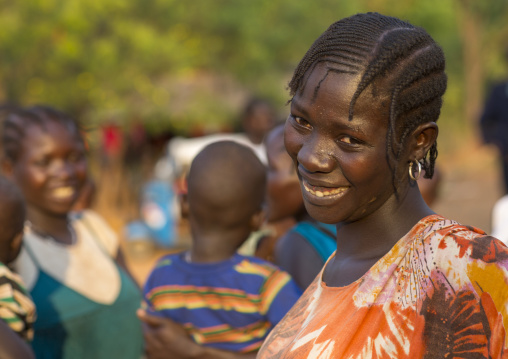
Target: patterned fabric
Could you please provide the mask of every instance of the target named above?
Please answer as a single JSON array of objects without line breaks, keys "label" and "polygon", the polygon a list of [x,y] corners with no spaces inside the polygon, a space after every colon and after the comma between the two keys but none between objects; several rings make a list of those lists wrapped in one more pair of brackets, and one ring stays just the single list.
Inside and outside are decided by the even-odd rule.
[{"label": "patterned fabric", "polygon": [[12,330],[19,334],[24,340],[32,340],[33,336],[33,325],[36,316],[35,311],[35,307],[30,296],[26,290],[20,277],[16,274],[10,271],[9,268],[0,262],[0,318],[6,322]]},{"label": "patterned fabric", "polygon": [[146,282],[144,292],[148,310],[154,314],[170,318],[183,325],[197,343],[220,349],[241,352],[250,352],[258,350],[268,333],[281,319],[298,299],[301,293],[289,275],[269,263],[257,258],[244,256],[237,254],[227,261],[209,264],[187,263],[183,258],[184,254],[174,254],[165,257],[160,260]]},{"label": "patterned fabric", "polygon": [[508,324],[508,248],[496,239],[475,228],[464,226],[434,214],[423,219],[359,280],[345,287],[328,287],[318,276],[294,307],[272,332],[258,354],[258,358],[398,358],[507,358],[506,331]]}]

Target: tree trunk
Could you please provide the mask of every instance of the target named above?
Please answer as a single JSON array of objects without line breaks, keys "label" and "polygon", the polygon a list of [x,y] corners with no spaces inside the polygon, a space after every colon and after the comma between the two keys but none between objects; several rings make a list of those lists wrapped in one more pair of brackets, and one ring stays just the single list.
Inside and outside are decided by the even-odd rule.
[{"label": "tree trunk", "polygon": [[482,57],[482,45],[483,29],[480,16],[477,12],[475,13],[473,6],[473,2],[469,0],[458,0],[460,10],[458,18],[460,34],[462,38],[463,51],[465,96],[464,101],[464,110],[466,122],[472,125],[476,125],[480,115],[483,105],[483,89],[484,75]]}]

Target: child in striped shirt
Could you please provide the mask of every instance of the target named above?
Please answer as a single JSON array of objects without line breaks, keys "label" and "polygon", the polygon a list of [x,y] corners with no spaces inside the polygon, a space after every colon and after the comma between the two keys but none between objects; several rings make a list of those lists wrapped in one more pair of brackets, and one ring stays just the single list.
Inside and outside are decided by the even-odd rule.
[{"label": "child in striped shirt", "polygon": [[[301,292],[289,275],[266,261],[238,254],[237,249],[263,221],[262,207],[265,195],[266,171],[264,166],[249,148],[231,141],[221,141],[208,146],[197,155],[192,164],[188,177],[188,193],[187,197],[188,215],[192,236],[192,246],[189,251],[164,257],[158,263],[145,284],[144,291],[148,314],[169,318],[181,325],[204,353],[208,355],[215,350],[255,354],[272,328],[278,323],[299,297]],[[145,326],[145,336],[149,342],[150,326]]]}]

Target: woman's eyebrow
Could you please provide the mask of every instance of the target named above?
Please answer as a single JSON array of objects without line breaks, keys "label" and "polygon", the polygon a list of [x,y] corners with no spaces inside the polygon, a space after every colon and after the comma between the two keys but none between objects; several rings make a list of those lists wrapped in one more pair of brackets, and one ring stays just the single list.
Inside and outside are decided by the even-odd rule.
[{"label": "woman's eyebrow", "polygon": [[293,100],[291,102],[291,110],[296,110],[296,111],[301,113],[305,115],[306,117],[308,114],[306,110],[305,110],[303,106],[300,105],[298,101],[293,98]]},{"label": "woman's eyebrow", "polygon": [[347,129],[357,133],[364,134],[366,133],[362,130],[360,126],[356,125],[346,124],[342,124],[338,126],[341,126]]}]

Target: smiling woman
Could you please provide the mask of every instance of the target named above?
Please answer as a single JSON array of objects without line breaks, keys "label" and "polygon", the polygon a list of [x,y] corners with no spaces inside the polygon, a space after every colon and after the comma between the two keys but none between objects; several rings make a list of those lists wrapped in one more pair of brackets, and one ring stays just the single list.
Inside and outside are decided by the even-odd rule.
[{"label": "smiling woman", "polygon": [[141,299],[140,291],[124,270],[116,262],[121,259],[118,241],[114,233],[98,215],[91,211],[75,213],[71,211],[87,178],[87,169],[84,144],[80,134],[79,125],[70,117],[52,108],[38,106],[14,112],[5,119],[2,134],[2,147],[4,151],[2,162],[3,172],[17,184],[25,197],[27,212],[23,249],[14,265],[26,284],[37,308],[37,319],[34,325],[34,339],[32,345],[37,358],[126,358],[139,359],[142,352],[142,337],[140,324],[135,315]]},{"label": "smiling woman", "polygon": [[438,119],[447,82],[444,53],[427,32],[404,21],[375,13],[367,13],[349,17],[332,24],[313,44],[299,64],[290,83],[291,111],[285,125],[285,146],[296,167],[306,209],[313,218],[324,223],[337,223],[337,250],[328,260],[321,272],[293,308],[272,332],[258,354],[258,358],[436,358],[457,357],[500,358],[507,354],[505,325],[508,321],[508,249],[498,241],[478,229],[463,225],[435,214],[423,200],[416,181],[423,170],[426,177],[432,177],[437,151]]}]

